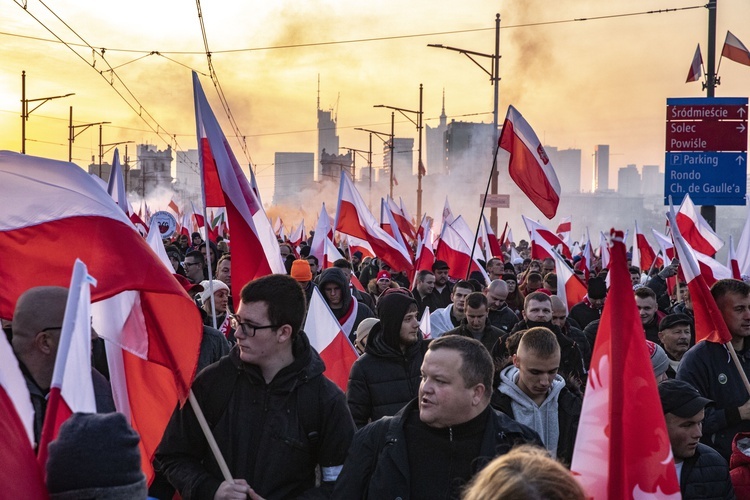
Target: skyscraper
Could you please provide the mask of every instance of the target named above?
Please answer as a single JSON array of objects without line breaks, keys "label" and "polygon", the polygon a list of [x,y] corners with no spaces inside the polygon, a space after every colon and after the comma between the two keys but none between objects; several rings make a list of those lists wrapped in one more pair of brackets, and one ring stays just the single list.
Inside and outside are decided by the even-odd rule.
[{"label": "skyscraper", "polygon": [[559,150],[557,147],[544,145],[544,148],[554,168],[563,193],[579,193],[581,190],[580,184],[581,180],[581,163],[582,155],[580,149],[571,149]]},{"label": "skyscraper", "polygon": [[618,193],[624,196],[638,196],[641,192],[641,176],[635,164],[630,164],[618,170]]},{"label": "skyscraper", "polygon": [[609,190],[609,158],[610,154],[609,145],[597,145],[594,154],[594,192],[605,192]]},{"label": "skyscraper", "polygon": [[446,164],[447,147],[445,134],[447,129],[447,117],[445,113],[445,93],[443,90],[443,104],[438,126],[434,128],[427,125],[425,126],[426,138],[426,169],[429,174],[443,174],[447,173]]}]

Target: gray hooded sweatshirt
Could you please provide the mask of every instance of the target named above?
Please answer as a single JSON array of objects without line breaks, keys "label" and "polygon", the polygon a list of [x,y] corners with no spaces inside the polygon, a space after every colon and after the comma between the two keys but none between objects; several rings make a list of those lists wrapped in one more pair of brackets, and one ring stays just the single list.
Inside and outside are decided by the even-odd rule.
[{"label": "gray hooded sweatshirt", "polygon": [[538,406],[530,397],[525,394],[517,384],[519,376],[519,369],[512,365],[500,371],[501,383],[498,389],[501,393],[510,397],[514,420],[531,428],[539,434],[546,448],[552,456],[556,458],[559,436],[558,403],[559,394],[566,385],[565,381],[558,373],[553,380],[551,389],[545,400]]}]

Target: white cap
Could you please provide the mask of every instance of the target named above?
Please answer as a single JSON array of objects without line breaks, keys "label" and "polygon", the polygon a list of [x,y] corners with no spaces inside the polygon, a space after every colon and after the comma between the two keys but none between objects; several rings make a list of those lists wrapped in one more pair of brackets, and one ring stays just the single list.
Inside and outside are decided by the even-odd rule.
[{"label": "white cap", "polygon": [[[204,304],[208,300],[210,300],[210,294],[215,293],[222,290],[226,290],[230,294],[230,289],[225,283],[220,280],[214,279],[212,282],[205,280],[200,283],[204,290],[198,294]],[[213,289],[211,289],[211,284],[213,285]]]}]

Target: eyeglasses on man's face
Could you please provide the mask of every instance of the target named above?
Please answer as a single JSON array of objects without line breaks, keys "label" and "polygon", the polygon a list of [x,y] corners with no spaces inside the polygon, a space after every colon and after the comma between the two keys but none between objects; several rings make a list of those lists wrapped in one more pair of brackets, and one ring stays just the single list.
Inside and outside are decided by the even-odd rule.
[{"label": "eyeglasses on man's face", "polygon": [[277,328],[282,325],[271,324],[271,325],[256,326],[246,322],[242,322],[240,317],[237,315],[230,315],[230,323],[232,327],[236,331],[241,330],[244,335],[248,337],[254,337],[259,329],[260,330],[270,328]]}]

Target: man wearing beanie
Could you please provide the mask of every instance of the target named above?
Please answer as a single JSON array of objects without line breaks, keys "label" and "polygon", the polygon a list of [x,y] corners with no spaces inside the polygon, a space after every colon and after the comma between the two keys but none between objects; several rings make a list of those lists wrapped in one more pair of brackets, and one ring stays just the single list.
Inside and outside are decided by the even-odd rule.
[{"label": "man wearing beanie", "polygon": [[584,329],[590,322],[600,319],[606,297],[607,291],[605,279],[597,277],[593,277],[589,279],[587,287],[587,294],[582,301],[572,307],[569,316],[578,323],[581,329]]},{"label": "man wearing beanie", "polygon": [[306,259],[297,259],[292,262],[290,276],[296,280],[300,285],[305,293],[306,297],[306,303],[308,307],[312,296],[313,290],[315,286],[312,280],[312,272],[309,263]]},{"label": "man wearing beanie", "polygon": [[331,310],[338,320],[344,333],[348,336],[353,345],[356,340],[356,330],[362,320],[366,318],[375,316],[370,308],[354,299],[350,291],[348,277],[342,269],[333,267],[324,270],[318,280],[318,287]]},{"label": "man wearing beanie", "polygon": [[412,297],[402,293],[388,293],[381,298],[376,307],[380,321],[374,325],[370,331],[365,349],[365,354],[355,361],[351,369],[347,390],[347,403],[358,429],[384,416],[392,416],[417,395],[421,376],[420,369],[429,341],[423,340],[417,318],[418,310],[416,302]]},{"label": "man wearing beanie", "polygon": [[75,413],[61,425],[57,439],[49,444],[49,454],[46,466],[47,486],[51,499],[91,499],[130,500],[145,499],[147,495],[147,487],[146,478],[141,469],[141,458],[138,446],[139,437],[121,413],[99,414]]}]

